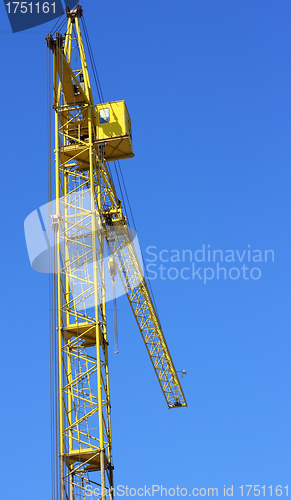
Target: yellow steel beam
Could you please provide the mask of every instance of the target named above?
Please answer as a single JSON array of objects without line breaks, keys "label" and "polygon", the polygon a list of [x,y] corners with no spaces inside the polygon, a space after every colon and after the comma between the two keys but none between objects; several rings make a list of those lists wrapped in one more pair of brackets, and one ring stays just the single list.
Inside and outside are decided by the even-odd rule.
[{"label": "yellow steel beam", "polygon": [[[106,242],[113,256],[144,342],[163,393],[169,408],[186,406],[186,401],[146,282],[131,239],[130,231],[101,150],[96,142],[97,132],[97,119],[79,20],[82,10],[78,7],[69,13],[65,40],[59,34],[55,41],[50,35],[47,39],[54,56],[55,159],[56,211],[57,222],[55,226],[57,249],[57,288],[56,301],[58,342],[57,346],[58,368],[58,416],[60,496],[61,500],[73,500],[83,497],[86,487],[93,487],[96,483],[101,485],[100,499],[105,500],[106,496],[113,500],[113,469],[111,427],[111,410],[109,386],[107,317],[106,310],[104,252]],[[90,206],[84,206],[85,192],[90,193]],[[84,79],[84,89],[78,79],[82,72]],[[91,443],[98,442],[98,446]]]}]

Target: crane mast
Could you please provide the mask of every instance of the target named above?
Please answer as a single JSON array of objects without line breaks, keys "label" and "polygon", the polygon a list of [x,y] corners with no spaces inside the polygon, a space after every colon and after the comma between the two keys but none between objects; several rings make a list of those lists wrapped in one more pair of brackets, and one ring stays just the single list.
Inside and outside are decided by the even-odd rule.
[{"label": "crane mast", "polygon": [[166,401],[169,408],[186,406],[186,401],[171,357],[162,330],[133,242],[133,236],[123,211],[122,202],[118,199],[107,162],[133,156],[130,119],[124,102],[94,104],[82,35],[82,7],[78,5],[74,10],[67,9],[67,28],[64,36],[57,32],[54,39],[50,33],[46,38],[47,45],[53,54],[53,106],[55,113],[55,201],[52,205],[51,224],[55,239],[57,270],[56,274],[57,348],[57,407],[58,473],[57,498],[63,500],[74,500],[85,498],[91,490],[98,492],[97,499],[113,498],[113,468],[111,426],[111,410],[109,386],[107,314],[106,309],[106,285],[107,261],[111,272],[117,272],[123,285]]}]

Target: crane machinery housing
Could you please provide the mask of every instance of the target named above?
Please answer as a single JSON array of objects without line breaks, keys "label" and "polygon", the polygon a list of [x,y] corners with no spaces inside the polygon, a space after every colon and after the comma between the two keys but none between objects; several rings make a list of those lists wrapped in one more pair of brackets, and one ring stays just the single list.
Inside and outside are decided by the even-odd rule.
[{"label": "crane machinery housing", "polygon": [[83,498],[93,489],[100,488],[99,499],[113,498],[114,493],[108,358],[108,343],[105,273],[109,271],[113,280],[117,273],[122,283],[167,404],[169,408],[187,406],[177,373],[167,346],[149,287],[143,275],[122,202],[118,199],[108,162],[133,157],[131,121],[124,101],[94,104],[82,34],[84,30],[82,7],[78,4],[74,10],[66,9],[67,24],[65,34],[57,32],[46,37],[47,46],[53,57],[53,106],[55,117],[55,167],[51,177],[55,185],[54,213],[50,214],[56,250],[52,257],[56,262],[57,271],[53,276],[53,296],[55,316],[53,327],[54,362],[53,373],[55,388],[53,397],[55,442],[54,497],[58,500],[75,500]]}]

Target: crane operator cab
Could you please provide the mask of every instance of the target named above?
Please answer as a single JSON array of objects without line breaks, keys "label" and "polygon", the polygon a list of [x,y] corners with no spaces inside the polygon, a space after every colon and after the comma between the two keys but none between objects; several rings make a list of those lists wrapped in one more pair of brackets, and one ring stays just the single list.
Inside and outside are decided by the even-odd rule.
[{"label": "crane operator cab", "polygon": [[[124,100],[115,102],[103,103],[95,106],[96,116],[96,127],[93,136],[93,145],[98,154],[101,149],[103,157],[107,162],[134,157],[132,143],[131,120]],[[78,170],[89,170],[88,127],[88,108],[83,108],[81,114],[78,110],[79,118],[73,121],[70,114],[67,112],[60,113],[60,122],[65,124],[68,139],[66,140],[62,149],[62,153],[66,162],[77,160],[79,164]]]},{"label": "crane operator cab", "polygon": [[104,154],[106,161],[111,161],[133,157],[131,122],[129,114],[124,100],[106,103],[96,105],[97,123],[95,143],[100,144],[104,143]]}]

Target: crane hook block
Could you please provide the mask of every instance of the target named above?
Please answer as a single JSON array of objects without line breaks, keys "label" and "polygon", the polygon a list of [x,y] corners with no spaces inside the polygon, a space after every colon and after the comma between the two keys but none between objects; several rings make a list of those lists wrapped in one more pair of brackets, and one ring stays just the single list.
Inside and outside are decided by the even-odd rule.
[{"label": "crane hook block", "polygon": [[111,255],[109,258],[108,264],[109,272],[112,278],[114,279],[117,273],[116,265],[115,264],[114,259]]}]

